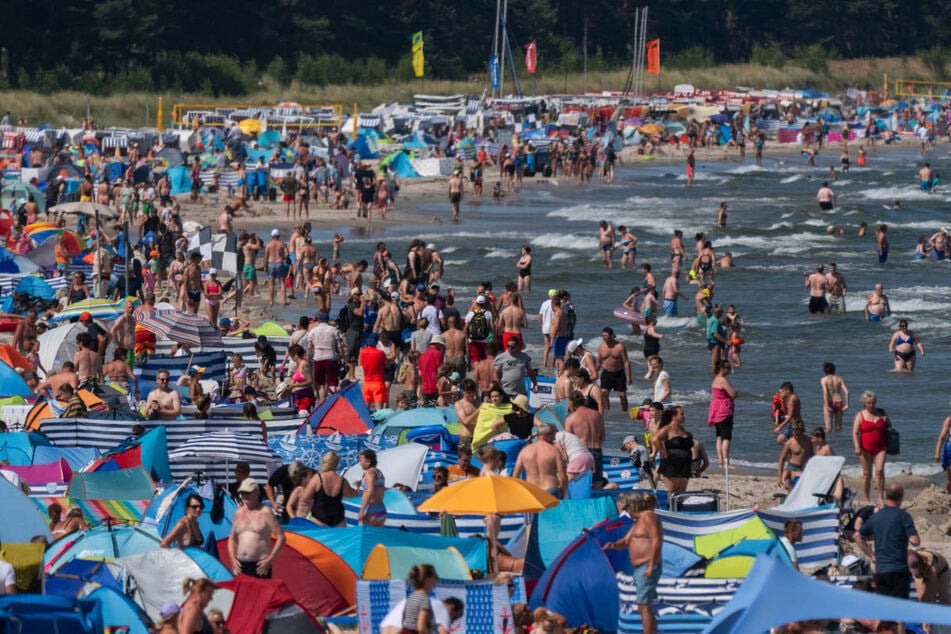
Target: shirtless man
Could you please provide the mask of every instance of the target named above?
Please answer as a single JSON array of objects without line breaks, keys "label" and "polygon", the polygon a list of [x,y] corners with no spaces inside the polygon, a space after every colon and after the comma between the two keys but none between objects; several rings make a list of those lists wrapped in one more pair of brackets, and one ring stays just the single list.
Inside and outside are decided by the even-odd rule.
[{"label": "shirtless man", "polygon": [[942,227],[939,231],[934,234],[929,238],[928,243],[932,249],[931,255],[934,260],[941,260],[945,258],[949,242],[947,229]]},{"label": "shirtless man", "polygon": [[657,584],[661,576],[663,563],[662,556],[663,528],[658,517],[654,512],[657,500],[651,494],[644,492],[632,493],[631,504],[624,509],[635,522],[623,539],[605,544],[604,550],[627,548],[631,563],[634,568],[633,574],[637,590],[637,606],[642,622],[642,631],[646,634],[657,634],[657,624],[652,605],[657,598]]},{"label": "shirtless man", "polygon": [[801,421],[801,402],[798,396],[794,392],[794,388],[791,382],[784,382],[780,387],[779,394],[783,401],[785,414],[784,418],[777,423],[773,429],[773,433],[777,435],[777,442],[780,444],[785,444],[786,440],[791,437],[791,424],[795,421]]},{"label": "shirtless man", "polygon": [[34,393],[38,395],[48,395],[48,393],[57,394],[61,385],[66,384],[71,385],[74,389],[78,388],[79,382],[79,378],[76,372],[74,362],[67,361],[62,364],[60,372],[50,375],[34,389]]},{"label": "shirtless man", "polygon": [[604,485],[603,470],[603,453],[602,448],[605,438],[605,430],[604,419],[601,413],[596,409],[588,407],[588,400],[581,392],[576,390],[569,396],[570,412],[565,421],[564,430],[578,437],[584,444],[594,458],[594,468],[593,485],[598,486]]},{"label": "shirtless man", "polygon": [[498,325],[502,332],[502,337],[503,347],[507,347],[506,345],[509,338],[516,335],[522,344],[519,350],[524,349],[524,339],[522,335],[522,329],[527,327],[527,317],[523,307],[521,297],[517,292],[510,296],[510,301],[504,306],[499,315]]},{"label": "shirtless man", "polygon": [[306,235],[299,247],[297,276],[295,280],[295,288],[299,288],[303,290],[305,295],[305,301],[308,299],[307,294],[307,289],[309,285],[319,257],[318,251],[312,240],[311,235]]},{"label": "shirtless man", "polygon": [[830,312],[834,309],[840,314],[846,313],[845,296],[847,292],[847,286],[844,276],[838,272],[836,263],[829,263],[829,271],[826,275],[827,281],[827,300]]},{"label": "shirtless man", "polygon": [[685,258],[685,251],[683,243],[683,232],[680,230],[675,230],[674,235],[670,241],[672,274],[678,274],[681,270],[682,264]]},{"label": "shirtless man", "polygon": [[185,268],[183,272],[183,290],[185,294],[185,299],[186,311],[196,315],[200,306],[204,287],[202,283],[201,272],[201,254],[196,251],[191,254],[189,263]]},{"label": "shirtless man", "polygon": [[727,212],[728,204],[725,202],[721,202],[719,209],[717,213],[717,227],[721,228],[725,228],[727,225]]},{"label": "shirtless man", "polygon": [[245,285],[243,295],[254,296],[257,279],[257,264],[256,262],[259,250],[264,246],[259,237],[253,234],[249,236],[243,247],[244,263],[242,270]]},{"label": "shirtless man", "polygon": [[[102,372],[103,376],[109,383],[123,388],[130,394],[134,393],[137,400],[142,398],[138,381],[131,367],[127,362],[126,349],[119,347],[115,351],[114,360],[109,362],[103,367]],[[134,386],[134,392],[130,390]]]},{"label": "shirtless man", "polygon": [[465,329],[460,326],[459,319],[456,315],[450,315],[447,321],[447,329],[441,333],[446,341],[446,346],[444,363],[453,371],[458,372],[460,375],[465,376],[467,368],[465,356],[468,348],[468,342]]},{"label": "shirtless man", "polygon": [[622,412],[628,412],[628,403],[626,391],[626,386],[631,384],[631,373],[630,362],[627,351],[623,344],[616,339],[613,329],[605,327],[602,332],[602,342],[598,349],[597,362],[600,372],[601,396],[605,411],[609,410],[609,397],[611,390],[615,391],[618,395]]},{"label": "shirtless man", "polygon": [[828,285],[828,279],[824,272],[824,266],[820,264],[816,266],[816,272],[811,274],[806,274],[805,283],[805,287],[809,289],[809,305],[808,309],[811,314],[828,314],[829,310],[829,306],[825,296]]},{"label": "shirtless man", "polygon": [[460,445],[468,444],[471,448],[471,443],[481,403],[478,394],[478,387],[474,380],[470,379],[464,379],[460,384],[461,397],[453,406],[462,428],[459,429]]},{"label": "shirtless man", "polygon": [[678,311],[677,302],[678,298],[689,299],[686,295],[681,292],[679,282],[679,270],[674,269],[671,273],[665,280],[662,291],[664,315],[669,316],[678,316]]},{"label": "shirtless man", "polygon": [[156,386],[148,395],[145,413],[147,419],[170,420],[176,420],[181,413],[181,402],[179,393],[169,388],[169,372],[163,369],[157,373]]},{"label": "shirtless man", "polygon": [[930,163],[925,163],[923,167],[919,171],[920,191],[930,191],[931,189],[933,178],[933,172],[930,166]]},{"label": "shirtless man", "polygon": [[216,223],[216,232],[234,233],[233,224],[232,220],[233,216],[233,211],[231,205],[226,205],[217,218]]},{"label": "shirtless man", "polygon": [[30,354],[34,341],[38,338],[37,327],[38,312],[34,309],[30,309],[27,314],[27,318],[19,322],[15,330],[13,338],[13,346],[25,356]]},{"label": "shirtless man", "polygon": [[[243,574],[259,578],[268,579],[272,577],[271,565],[285,544],[286,537],[272,509],[261,505],[259,484],[252,478],[245,478],[237,488],[242,503],[235,512],[232,522],[232,527],[228,542],[228,552],[231,560],[233,575]],[[273,536],[274,544],[270,544]]]},{"label": "shirtless man", "polygon": [[99,382],[101,373],[101,360],[99,354],[91,349],[91,338],[88,333],[82,332],[76,335],[76,341],[78,348],[74,354],[73,364],[75,365],[80,385],[91,385]]},{"label": "shirtless man", "polygon": [[273,308],[276,290],[275,284],[279,285],[282,291],[282,302],[284,306],[288,306],[287,295],[287,289],[283,281],[287,272],[283,264],[288,255],[288,248],[280,238],[280,233],[278,229],[273,229],[271,233],[271,239],[265,247],[265,258],[268,282],[269,296],[269,306]]},{"label": "shirtless man", "polygon": [[891,314],[889,302],[887,297],[883,291],[883,283],[876,284],[872,293],[868,296],[864,310],[866,322],[879,322],[885,317]]},{"label": "shirtless man", "polygon": [[824,211],[831,210],[836,206],[836,196],[833,190],[829,186],[828,182],[824,181],[817,193],[816,198],[820,209]]},{"label": "shirtless man", "polygon": [[603,219],[599,223],[599,252],[603,267],[608,269],[613,268],[613,264],[612,257],[615,246],[616,238],[615,232],[613,226]]},{"label": "shirtless man", "polygon": [[460,207],[464,191],[464,182],[461,169],[455,169],[448,183],[448,194],[451,206],[453,222],[459,222],[459,217]]},{"label": "shirtless man", "polygon": [[791,428],[792,437],[784,443],[778,464],[778,485],[787,490],[792,489],[792,480],[801,474],[807,462],[813,455],[814,450],[811,438],[805,434],[804,425],[801,420],[793,420]]},{"label": "shirtless man", "polygon": [[843,379],[837,375],[835,365],[829,361],[823,364],[825,376],[820,380],[823,402],[823,414],[826,431],[841,431],[843,414],[848,408],[849,394],[848,389]]},{"label": "shirtless man", "polygon": [[536,441],[527,445],[519,452],[512,476],[518,479],[524,472],[526,480],[538,486],[557,498],[562,499],[566,498],[568,480],[566,468],[566,457],[555,443],[555,430],[549,423],[542,423],[537,427]]},{"label": "shirtless man", "polygon": [[116,346],[126,351],[125,361],[130,367],[134,362],[135,334],[136,319],[134,302],[130,300],[125,303],[124,312],[115,322],[109,332],[112,341],[114,341]]},{"label": "shirtless man", "polygon": [[480,393],[488,392],[493,383],[497,381],[497,376],[494,364],[495,357],[498,352],[495,342],[489,342],[486,346],[486,358],[481,359],[471,364],[472,366],[472,379],[477,383]]}]

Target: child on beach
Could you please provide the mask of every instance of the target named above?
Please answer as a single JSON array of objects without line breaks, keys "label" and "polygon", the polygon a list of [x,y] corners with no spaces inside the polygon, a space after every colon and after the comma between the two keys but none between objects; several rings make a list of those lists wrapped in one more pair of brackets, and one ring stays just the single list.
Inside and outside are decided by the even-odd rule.
[{"label": "child on beach", "polygon": [[247,383],[247,367],[243,363],[243,359],[242,355],[237,353],[232,356],[232,367],[230,371],[230,377],[233,392],[242,393]]}]

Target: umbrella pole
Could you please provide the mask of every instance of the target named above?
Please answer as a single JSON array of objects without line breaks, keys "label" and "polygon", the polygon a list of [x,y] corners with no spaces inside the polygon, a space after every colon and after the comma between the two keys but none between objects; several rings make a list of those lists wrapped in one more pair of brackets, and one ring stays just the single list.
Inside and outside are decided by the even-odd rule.
[{"label": "umbrella pole", "polygon": [[101,247],[101,229],[98,208],[95,208],[95,215],[96,247],[96,255],[94,256],[94,260],[97,264],[94,276],[96,281],[95,296],[101,299],[100,291],[102,283],[101,275],[102,273],[102,264],[100,251]]},{"label": "umbrella pole", "polygon": [[728,511],[730,510],[730,498],[729,475],[729,463],[725,461],[724,465],[725,483],[725,510]]}]

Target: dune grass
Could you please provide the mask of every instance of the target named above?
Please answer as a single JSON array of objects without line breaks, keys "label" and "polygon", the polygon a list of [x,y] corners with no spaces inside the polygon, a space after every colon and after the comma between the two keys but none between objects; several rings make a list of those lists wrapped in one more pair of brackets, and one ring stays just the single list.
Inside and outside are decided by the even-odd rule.
[{"label": "dune grass", "polygon": [[[193,94],[121,93],[107,95],[90,95],[79,92],[60,92],[48,95],[25,91],[8,91],[0,93],[0,112],[10,111],[13,119],[24,116],[32,126],[47,123],[56,127],[78,127],[88,108],[100,127],[155,127],[159,96],[163,101],[163,119],[167,126],[172,105],[176,103],[240,106],[270,104],[283,100],[309,104],[342,104],[345,113],[351,113],[355,107],[365,111],[385,102],[411,102],[415,93],[481,95],[487,86],[485,76],[476,76],[465,82],[425,79],[408,82],[393,81],[373,86],[356,85],[306,86],[297,83],[281,88],[271,79],[266,79],[263,89],[241,97],[212,98]],[[815,72],[791,62],[777,68],[755,64],[722,65],[694,70],[663,70],[661,75],[646,75],[644,85],[647,93],[668,91],[676,84],[686,83],[702,89],[731,88],[738,86],[778,89],[787,88],[815,88],[839,95],[849,86],[882,89],[884,74],[889,76],[889,89],[893,88],[895,78],[930,80],[930,70],[916,57],[839,60],[828,60],[826,72]],[[628,71],[592,72],[587,74],[547,75],[542,67],[535,83],[529,76],[521,78],[523,94],[556,94],[623,90]],[[512,91],[512,82],[506,82],[506,91]]]}]

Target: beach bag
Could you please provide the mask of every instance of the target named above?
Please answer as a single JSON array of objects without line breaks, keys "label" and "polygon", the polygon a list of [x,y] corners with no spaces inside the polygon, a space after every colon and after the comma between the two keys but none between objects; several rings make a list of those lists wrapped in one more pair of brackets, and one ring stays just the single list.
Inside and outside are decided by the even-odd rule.
[{"label": "beach bag", "polygon": [[900,454],[900,433],[893,427],[888,427],[886,430],[886,455],[896,455]]},{"label": "beach bag", "polygon": [[476,310],[469,322],[467,329],[470,340],[479,341],[487,339],[489,334],[488,322],[484,310]]},{"label": "beach bag", "polygon": [[340,332],[346,332],[349,328],[352,319],[352,315],[348,306],[345,306],[339,310],[337,321],[337,327]]}]

